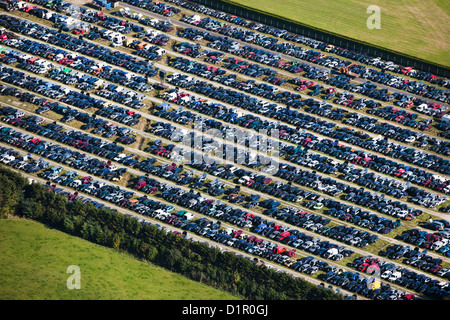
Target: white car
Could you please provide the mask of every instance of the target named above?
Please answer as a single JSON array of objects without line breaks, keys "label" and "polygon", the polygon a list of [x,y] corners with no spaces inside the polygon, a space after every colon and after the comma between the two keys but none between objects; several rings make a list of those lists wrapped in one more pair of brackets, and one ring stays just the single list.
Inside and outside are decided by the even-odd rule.
[{"label": "white car", "polygon": [[438,276],[442,277],[447,273],[450,271],[450,270],[447,266],[446,268],[444,268],[438,271],[437,274]]},{"label": "white car", "polygon": [[394,282],[399,279],[402,275],[401,272],[395,271],[397,272],[393,272],[389,277],[388,280]]},{"label": "white car", "polygon": [[445,245],[443,241],[438,241],[434,242],[432,245],[431,243],[430,249],[432,250],[436,250],[434,251],[438,250]]},{"label": "white car", "polygon": [[387,270],[385,271],[381,274],[381,278],[383,279],[387,279],[391,276],[392,272],[391,270]]},{"label": "white car", "polygon": [[296,248],[298,248],[304,241],[302,239],[298,239],[291,244],[291,245]]}]

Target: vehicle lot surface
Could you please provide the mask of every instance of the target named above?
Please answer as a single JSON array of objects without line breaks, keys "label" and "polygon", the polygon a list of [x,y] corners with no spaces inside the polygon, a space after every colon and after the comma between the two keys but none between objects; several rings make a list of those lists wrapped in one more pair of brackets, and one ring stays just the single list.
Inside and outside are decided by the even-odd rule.
[{"label": "vehicle lot surface", "polygon": [[[118,19],[107,18],[98,12],[86,12],[84,28],[94,30],[81,38],[76,36],[82,28],[57,30],[64,17],[42,18],[43,10],[39,6],[2,15],[2,25],[14,31],[15,35],[7,32],[3,43],[0,92],[2,96],[1,162],[79,191],[178,228],[210,239],[222,246],[241,250],[283,266],[292,273],[306,274],[313,282],[324,281],[370,298],[397,299],[404,295],[385,286],[383,294],[369,295],[366,276],[368,267],[381,266],[385,278],[396,288],[430,296],[444,294],[449,263],[449,226],[436,218],[447,218],[450,207],[445,196],[449,194],[448,138],[425,150],[423,141],[412,144],[414,135],[426,137],[420,128],[413,128],[402,137],[394,135],[398,125],[394,116],[387,119],[392,127],[389,132],[380,130],[366,135],[358,129],[370,128],[368,121],[346,111],[322,112],[322,98],[308,99],[312,88],[302,88],[302,97],[291,98],[295,92],[277,92],[280,85],[271,82],[259,88],[250,79],[234,81],[231,72],[211,54],[184,59],[190,50],[173,51],[182,39],[173,35],[186,36],[186,23],[176,30],[164,31],[171,45],[159,44],[141,50],[139,33],[143,27],[131,13]],[[213,128],[244,130],[255,136],[260,128],[283,129],[278,138],[283,145],[279,160],[282,167],[278,172],[260,162],[239,164],[232,158],[221,164],[223,155],[215,154],[214,137],[205,130]],[[190,148],[195,153],[202,151],[217,164],[180,164],[180,153]],[[108,39],[104,27],[119,30],[137,42],[114,44],[123,34]],[[174,135],[179,129],[191,137],[204,135],[203,145],[196,145],[192,139],[185,141]],[[244,140],[233,138],[235,150],[253,157]],[[189,42],[197,42],[199,49],[212,48],[213,40],[194,36]],[[159,81],[157,70],[168,72],[165,90],[154,89]],[[160,46],[166,53],[146,61],[138,58],[154,52]],[[341,97],[333,103],[361,110]],[[280,65],[264,63],[265,67],[276,73]],[[129,19],[137,24],[125,32],[124,25],[130,24]],[[23,160],[27,151],[36,158]],[[348,127],[335,128],[340,121]],[[263,102],[260,96],[277,103]],[[101,183],[92,181],[92,176],[101,179]],[[232,54],[222,48],[222,56]],[[72,200],[79,195],[66,194]],[[204,124],[196,127],[194,120]],[[51,8],[63,13],[63,8]]]}]

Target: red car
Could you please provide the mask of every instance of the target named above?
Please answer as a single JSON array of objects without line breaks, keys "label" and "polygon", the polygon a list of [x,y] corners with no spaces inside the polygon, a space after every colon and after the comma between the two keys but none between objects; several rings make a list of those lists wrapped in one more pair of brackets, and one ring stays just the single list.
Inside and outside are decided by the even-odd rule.
[{"label": "red car", "polygon": [[38,138],[33,138],[30,142],[34,144],[36,144],[40,141],[42,141]]},{"label": "red car", "polygon": [[290,232],[286,231],[284,232],[283,232],[277,235],[277,239],[278,241],[282,241],[283,240],[289,236],[290,236]]},{"label": "red car", "polygon": [[161,155],[167,150],[163,147],[159,147],[158,149],[153,152],[156,154]]},{"label": "red car", "polygon": [[281,246],[276,246],[278,247],[275,247],[273,252],[277,254],[280,254],[286,251],[286,248]]},{"label": "red car", "polygon": [[101,12],[98,12],[97,15],[98,18],[102,20],[105,20],[107,17],[107,15]]},{"label": "red car", "polygon": [[404,67],[401,71],[401,73],[405,74],[413,70],[413,67]]},{"label": "red car", "polygon": [[435,273],[436,273],[442,269],[443,269],[443,266],[441,265],[437,265],[433,266],[430,270],[430,272]]},{"label": "red car", "polygon": [[67,65],[71,65],[74,61],[74,60],[68,58],[64,58],[58,61],[59,64]]},{"label": "red car", "polygon": [[78,146],[81,148],[83,148],[87,146],[88,144],[89,146],[89,142],[86,141],[82,141]]},{"label": "red car", "polygon": [[139,189],[138,190],[142,188],[147,185],[146,181],[145,180],[141,180],[135,185],[135,189]]},{"label": "red car", "polygon": [[247,220],[251,219],[255,217],[255,216],[256,215],[252,214],[249,213],[245,215],[245,220]]},{"label": "red car", "polygon": [[401,176],[406,170],[403,168],[398,169],[396,172],[394,172],[395,177],[396,176]]},{"label": "red car", "polygon": [[293,250],[286,251],[284,252],[287,256],[292,257],[296,254],[296,249],[291,249]]},{"label": "red car", "polygon": [[303,211],[297,214],[300,218],[302,218],[307,214],[309,213],[305,211]]},{"label": "red car", "polygon": [[86,176],[82,178],[81,179],[83,183],[84,184],[85,184],[89,183],[93,181],[93,178],[90,176]]},{"label": "red car", "polygon": [[239,231],[235,231],[230,235],[234,238],[237,238],[242,235],[243,231],[241,230],[237,230]]},{"label": "red car", "polygon": [[369,263],[366,262],[362,263],[362,264],[358,266],[358,270],[362,272],[364,272],[370,265]]},{"label": "red car", "polygon": [[255,182],[253,179],[250,179],[243,184],[248,187],[252,186]]},{"label": "red car", "polygon": [[405,101],[402,105],[402,107],[409,108],[413,106],[413,101]]},{"label": "red car", "polygon": [[78,192],[73,193],[75,194],[70,194],[67,196],[69,201],[71,201],[75,200],[78,196]]},{"label": "red car", "polygon": [[13,118],[15,119],[11,119],[8,123],[14,125],[20,121],[21,120],[23,119],[20,118]]},{"label": "red car", "polygon": [[174,163],[172,163],[172,164],[166,167],[165,170],[170,171],[171,171],[177,168],[177,165]]},{"label": "red car", "polygon": [[148,194],[155,194],[159,191],[158,187],[154,186],[152,187],[145,192]]},{"label": "red car", "polygon": [[275,225],[274,228],[275,231],[279,231],[281,227],[280,225]]},{"label": "red car", "polygon": [[369,164],[373,159],[371,158],[364,158],[362,163],[360,163],[364,166],[368,166]]},{"label": "red car", "polygon": [[303,142],[300,143],[304,146],[305,146],[309,144],[310,141],[311,143],[312,139],[313,138],[307,137],[309,138],[305,138]]},{"label": "red car", "polygon": [[85,29],[79,28],[80,29],[75,29],[73,32],[78,35],[80,34],[84,34],[86,31]]}]

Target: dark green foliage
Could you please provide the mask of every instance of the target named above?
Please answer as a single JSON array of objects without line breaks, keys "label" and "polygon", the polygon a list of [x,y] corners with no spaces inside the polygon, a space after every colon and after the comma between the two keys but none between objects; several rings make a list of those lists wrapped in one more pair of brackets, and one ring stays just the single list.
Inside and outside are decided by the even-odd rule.
[{"label": "dark green foliage", "polygon": [[2,168],[0,168],[0,218],[4,218],[7,217],[7,214],[14,213],[23,189],[26,184],[28,183],[27,179],[23,177],[19,174],[11,170],[5,170]]}]

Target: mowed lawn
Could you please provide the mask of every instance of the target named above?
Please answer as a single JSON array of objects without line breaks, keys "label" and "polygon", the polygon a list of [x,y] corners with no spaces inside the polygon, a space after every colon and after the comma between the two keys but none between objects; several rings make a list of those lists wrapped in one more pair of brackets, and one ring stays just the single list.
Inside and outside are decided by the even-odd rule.
[{"label": "mowed lawn", "polygon": [[[112,299],[133,300],[137,299],[150,300],[214,300],[237,299],[231,295],[214,289],[158,267],[138,260],[109,248],[103,247],[49,228],[39,223],[22,219],[2,219],[0,225],[0,300],[7,300],[107,300]],[[67,274],[66,270],[71,265],[76,265],[80,268],[81,278],[81,289],[67,289],[67,279],[73,274]]]},{"label": "mowed lawn", "polygon": [[[450,6],[448,0],[372,0],[368,1],[356,0],[284,0],[280,1],[266,0],[225,0],[232,3],[248,6],[326,30],[371,43],[450,67]],[[366,12],[369,5],[377,5],[381,11],[381,29],[368,29],[366,25],[367,20],[371,14]]]}]

